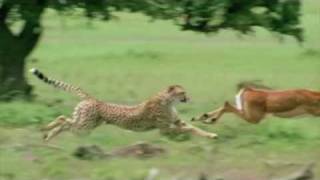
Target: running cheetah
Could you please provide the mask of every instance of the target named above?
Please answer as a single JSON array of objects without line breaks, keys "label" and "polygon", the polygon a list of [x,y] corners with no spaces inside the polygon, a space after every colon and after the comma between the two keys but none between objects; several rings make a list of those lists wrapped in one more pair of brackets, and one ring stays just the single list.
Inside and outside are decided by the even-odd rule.
[{"label": "running cheetah", "polygon": [[91,96],[79,88],[60,81],[49,78],[38,70],[33,68],[30,71],[38,78],[46,83],[55,87],[79,96],[82,100],[75,108],[71,119],[61,115],[42,129],[45,131],[44,140],[48,141],[57,135],[64,131],[69,130],[76,133],[89,132],[103,123],[116,125],[122,128],[134,131],[146,131],[155,129],[159,129],[161,134],[180,133],[189,133],[200,136],[210,138],[216,138],[218,134],[207,132],[186,123],[180,119],[174,105],[180,102],[187,102],[188,98],[184,89],[178,85],[172,85],[145,101],[139,104],[130,106],[107,103],[101,101]]}]

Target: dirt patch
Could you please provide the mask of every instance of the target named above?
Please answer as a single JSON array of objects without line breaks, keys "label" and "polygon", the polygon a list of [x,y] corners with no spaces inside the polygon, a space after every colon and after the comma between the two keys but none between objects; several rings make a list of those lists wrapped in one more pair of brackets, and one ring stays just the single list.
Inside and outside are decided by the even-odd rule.
[{"label": "dirt patch", "polygon": [[141,143],[138,143],[123,147],[110,151],[105,151],[100,147],[96,145],[83,146],[79,146],[74,152],[73,155],[77,158],[87,160],[101,159],[105,158],[118,157],[128,157],[145,158],[149,158],[153,157],[158,156],[165,153],[166,151],[165,149],[159,146],[143,142],[139,142]]},{"label": "dirt patch", "polygon": [[286,177],[275,179],[272,180],[313,180],[315,179],[315,175],[314,174],[313,169],[315,165],[314,163],[311,163],[307,165],[300,170],[294,173],[293,174]]}]

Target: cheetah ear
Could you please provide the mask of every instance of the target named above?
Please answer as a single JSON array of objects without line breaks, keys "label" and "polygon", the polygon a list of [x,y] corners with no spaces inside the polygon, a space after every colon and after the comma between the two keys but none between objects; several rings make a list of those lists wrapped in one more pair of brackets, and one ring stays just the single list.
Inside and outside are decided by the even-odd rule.
[{"label": "cheetah ear", "polygon": [[173,91],[175,88],[175,87],[176,86],[173,85],[169,86],[167,90],[169,93]]}]

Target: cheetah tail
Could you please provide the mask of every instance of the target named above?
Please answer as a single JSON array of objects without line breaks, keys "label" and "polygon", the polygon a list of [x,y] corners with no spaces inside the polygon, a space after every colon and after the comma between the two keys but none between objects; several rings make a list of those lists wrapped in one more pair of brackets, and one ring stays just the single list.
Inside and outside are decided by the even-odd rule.
[{"label": "cheetah tail", "polygon": [[33,68],[29,71],[39,79],[46,83],[55,87],[59,89],[61,89],[67,92],[69,92],[78,96],[82,99],[86,99],[91,97],[90,96],[79,88],[72,85],[70,85],[64,82],[49,78],[46,76],[41,72],[37,69]]}]

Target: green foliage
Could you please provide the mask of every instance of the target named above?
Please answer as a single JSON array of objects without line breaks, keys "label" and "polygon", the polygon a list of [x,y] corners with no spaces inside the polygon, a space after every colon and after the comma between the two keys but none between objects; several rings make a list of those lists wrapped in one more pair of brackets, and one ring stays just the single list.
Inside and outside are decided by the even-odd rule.
[{"label": "green foliage", "polygon": [[253,32],[255,27],[263,27],[270,31],[295,37],[299,42],[303,41],[302,29],[300,23],[301,5],[300,0],[245,0],[129,0],[131,1],[123,0],[31,0],[27,1],[23,0],[4,0],[3,2],[15,7],[11,18],[18,17],[22,19],[34,19],[37,11],[34,8],[49,7],[55,9],[62,13],[70,13],[78,11],[78,9],[83,9],[85,17],[107,20],[113,17],[114,12],[124,11],[139,12],[147,15],[154,19],[167,19],[172,20],[183,30],[188,30],[205,33],[217,32],[222,29],[232,29],[245,34]]},{"label": "green foliage", "polygon": [[43,104],[31,104],[30,102],[24,101],[14,101],[16,102],[12,102],[0,103],[0,125],[5,126],[22,126],[36,124],[41,124],[45,122],[46,123],[52,120],[56,117],[62,112],[54,108],[49,108]]}]

